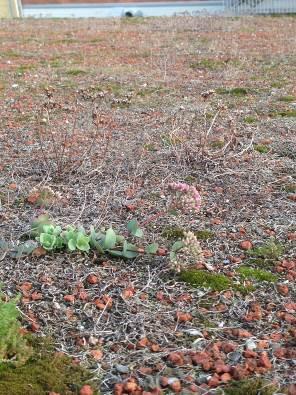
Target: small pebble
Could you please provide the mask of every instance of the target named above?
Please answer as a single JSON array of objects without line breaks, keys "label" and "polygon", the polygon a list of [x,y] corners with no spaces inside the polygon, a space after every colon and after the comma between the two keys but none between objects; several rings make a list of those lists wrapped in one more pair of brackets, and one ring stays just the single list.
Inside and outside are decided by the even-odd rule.
[{"label": "small pebble", "polygon": [[119,364],[115,364],[115,366],[116,370],[120,373],[125,374],[129,373],[129,367],[124,365]]},{"label": "small pebble", "polygon": [[240,352],[234,351],[235,352],[230,352],[228,355],[228,357],[231,361],[235,363],[239,362],[242,357],[242,354]]}]

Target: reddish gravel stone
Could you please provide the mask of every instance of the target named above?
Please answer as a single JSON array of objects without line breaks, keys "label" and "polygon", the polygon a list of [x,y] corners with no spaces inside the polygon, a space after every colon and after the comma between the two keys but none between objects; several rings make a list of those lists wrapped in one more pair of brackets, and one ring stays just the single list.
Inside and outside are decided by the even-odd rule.
[{"label": "reddish gravel stone", "polygon": [[246,358],[256,358],[258,354],[255,351],[251,350],[246,350],[243,352],[243,356]]},{"label": "reddish gravel stone", "polygon": [[222,351],[223,351],[228,354],[229,353],[234,351],[237,347],[238,346],[233,343],[227,342],[223,342],[221,347]]},{"label": "reddish gravel stone", "polygon": [[219,376],[215,376],[215,374],[208,382],[209,387],[213,388],[217,387],[220,383],[220,381]]},{"label": "reddish gravel stone", "polygon": [[182,354],[177,352],[173,352],[169,354],[168,359],[171,363],[175,365],[180,366],[184,364],[184,359]]},{"label": "reddish gravel stone", "polygon": [[169,387],[176,393],[179,393],[181,391],[182,387],[180,380],[176,379],[171,383],[169,383]]},{"label": "reddish gravel stone", "polygon": [[247,240],[243,241],[240,244],[240,248],[244,250],[248,250],[252,249],[253,245],[251,241]]},{"label": "reddish gravel stone", "polygon": [[252,334],[246,330],[242,329],[233,329],[232,332],[233,336],[235,336],[239,338],[248,338],[252,336]]},{"label": "reddish gravel stone", "polygon": [[90,385],[85,385],[80,389],[79,394],[80,395],[93,395],[93,390]]},{"label": "reddish gravel stone", "polygon": [[86,279],[89,284],[93,285],[98,283],[99,281],[98,277],[97,276],[93,274],[89,274],[87,277],[87,279]]},{"label": "reddish gravel stone", "polygon": [[237,380],[241,380],[245,379],[248,375],[248,371],[247,373],[246,369],[239,365],[236,366],[231,368],[231,373],[234,379]]},{"label": "reddish gravel stone", "polygon": [[64,301],[70,303],[74,303],[75,299],[74,295],[65,295],[64,297]]},{"label": "reddish gravel stone", "polygon": [[211,360],[209,353],[205,352],[197,352],[192,355],[191,356],[192,361],[194,365],[201,364],[207,361]]},{"label": "reddish gravel stone", "polygon": [[288,387],[288,395],[296,395],[296,384],[290,384]]},{"label": "reddish gravel stone", "polygon": [[228,373],[223,373],[220,378],[223,383],[226,383],[232,380],[232,376]]},{"label": "reddish gravel stone", "polygon": [[279,293],[284,296],[288,295],[289,291],[289,289],[287,285],[283,284],[278,284],[277,287]]},{"label": "reddish gravel stone", "polygon": [[259,365],[265,368],[270,369],[272,368],[272,364],[267,354],[267,352],[263,351],[260,356],[258,361]]}]

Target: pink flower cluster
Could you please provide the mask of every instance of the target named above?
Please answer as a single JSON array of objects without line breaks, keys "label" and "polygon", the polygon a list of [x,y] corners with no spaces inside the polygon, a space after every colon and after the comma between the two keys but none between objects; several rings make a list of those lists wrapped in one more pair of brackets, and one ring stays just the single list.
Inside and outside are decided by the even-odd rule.
[{"label": "pink flower cluster", "polygon": [[168,188],[172,191],[176,193],[175,205],[179,208],[184,210],[185,211],[193,211],[197,212],[200,210],[201,204],[201,197],[199,193],[196,188],[185,183],[175,182],[168,184]]}]

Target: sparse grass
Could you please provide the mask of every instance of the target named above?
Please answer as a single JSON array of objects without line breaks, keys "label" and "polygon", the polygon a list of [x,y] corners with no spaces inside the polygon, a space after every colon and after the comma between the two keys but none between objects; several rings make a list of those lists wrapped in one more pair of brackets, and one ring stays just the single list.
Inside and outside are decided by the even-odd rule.
[{"label": "sparse grass", "polygon": [[267,259],[278,260],[281,255],[283,254],[284,250],[283,246],[279,243],[277,243],[273,241],[270,241],[265,244],[261,246],[256,247],[248,251],[247,253],[249,256],[262,258]]},{"label": "sparse grass", "polygon": [[294,102],[296,101],[296,97],[295,97],[291,95],[286,95],[288,96],[283,96],[279,97],[278,101],[279,99],[279,101],[289,103]]},{"label": "sparse grass", "polygon": [[240,276],[244,278],[253,279],[261,282],[262,281],[273,282],[277,281],[278,277],[270,272],[260,269],[255,269],[251,267],[245,266],[240,266],[237,270],[237,272]]},{"label": "sparse grass", "polygon": [[22,76],[23,75],[28,71],[32,70],[36,67],[32,64],[29,64],[25,65],[21,65],[15,70],[17,74]]},{"label": "sparse grass", "polygon": [[274,385],[272,383],[268,383],[259,377],[258,379],[245,380],[241,381],[234,381],[227,385],[223,390],[223,394],[228,395],[273,395],[278,392],[278,388]]}]

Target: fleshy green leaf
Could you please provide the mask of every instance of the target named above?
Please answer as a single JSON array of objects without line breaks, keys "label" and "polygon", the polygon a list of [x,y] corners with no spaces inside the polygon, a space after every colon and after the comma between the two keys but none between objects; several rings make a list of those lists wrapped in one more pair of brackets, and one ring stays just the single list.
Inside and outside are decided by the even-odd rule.
[{"label": "fleshy green leaf", "polygon": [[175,252],[183,248],[184,246],[184,242],[182,241],[176,241],[173,245],[171,249],[171,251]]},{"label": "fleshy green leaf", "polygon": [[89,237],[86,236],[82,234],[79,234],[76,241],[76,246],[79,250],[83,251],[88,252],[90,248],[89,241]]},{"label": "fleshy green leaf", "polygon": [[136,251],[136,252],[138,251],[138,247],[136,245],[129,243],[126,241],[124,241],[123,248],[123,252],[125,253],[127,251]]},{"label": "fleshy green leaf", "polygon": [[49,250],[55,249],[54,248],[56,240],[56,236],[54,235],[49,234],[45,233],[41,233],[39,239],[40,243],[44,249]]},{"label": "fleshy green leaf", "polygon": [[159,246],[157,243],[151,243],[153,244],[149,244],[145,249],[145,252],[149,254],[156,254],[157,251]]},{"label": "fleshy green leaf", "polygon": [[43,225],[43,233],[52,234],[54,234],[55,227],[54,225],[46,224],[47,225]]},{"label": "fleshy green leaf", "polygon": [[31,254],[36,248],[37,247],[37,243],[35,241],[31,240],[28,241],[18,246],[17,247],[15,250],[15,258],[20,258],[23,256],[27,256]]},{"label": "fleshy green leaf", "polygon": [[70,251],[72,251],[76,250],[76,240],[74,239],[70,239],[67,244]]},{"label": "fleshy green leaf", "polygon": [[143,232],[141,228],[140,230],[137,220],[133,219],[134,220],[129,221],[127,225],[127,227],[129,231],[133,236],[141,238],[142,236],[143,238]]},{"label": "fleshy green leaf", "polygon": [[104,241],[104,248],[107,249],[113,249],[115,247],[116,243],[116,234],[112,228],[109,228],[106,233]]},{"label": "fleshy green leaf", "polygon": [[128,259],[132,259],[138,256],[139,254],[139,253],[135,251],[128,250],[123,253],[123,257]]},{"label": "fleshy green leaf", "polygon": [[111,255],[117,257],[124,257],[124,253],[122,251],[112,250],[111,250],[106,251]]},{"label": "fleshy green leaf", "polygon": [[4,241],[6,240],[0,239],[0,250],[8,251],[9,250],[9,246],[8,242]]}]

